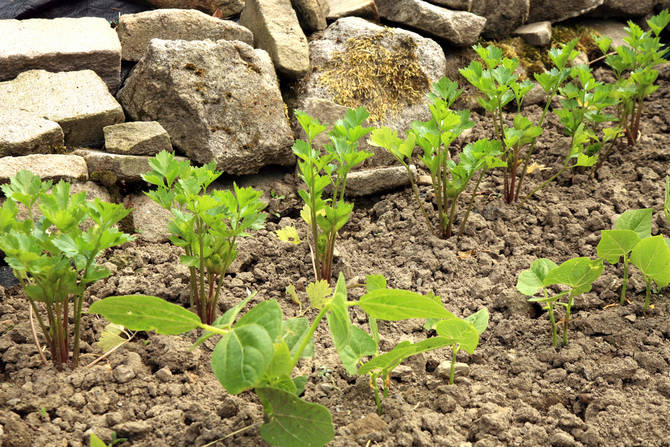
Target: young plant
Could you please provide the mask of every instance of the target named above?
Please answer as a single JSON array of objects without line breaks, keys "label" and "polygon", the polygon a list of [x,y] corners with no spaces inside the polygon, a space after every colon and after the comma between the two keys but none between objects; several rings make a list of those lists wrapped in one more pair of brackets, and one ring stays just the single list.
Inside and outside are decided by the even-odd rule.
[{"label": "young plant", "polygon": [[215,319],[217,306],[225,273],[237,256],[237,238],[249,236],[248,231],[262,229],[266,216],[262,211],[267,205],[259,199],[263,193],[249,187],[239,188],[234,182],[232,190],[215,190],[208,193],[207,188],[221,175],[212,163],[199,167],[192,167],[188,161],[177,160],[172,153],[163,151],[148,161],[153,171],[141,177],[148,183],[157,186],[155,190],[145,193],[154,201],[172,213],[173,219],[168,226],[173,244],[184,248],[185,254],[180,259],[190,270],[190,301],[204,324],[211,324]]},{"label": "young plant", "polygon": [[627,36],[624,40],[626,45],[617,46],[612,53],[608,54],[612,40],[608,37],[602,37],[595,39],[599,48],[606,55],[605,62],[614,72],[616,78],[617,112],[618,119],[621,124],[629,146],[634,146],[639,138],[640,128],[640,121],[645,99],[659,87],[654,84],[658,76],[658,71],[653,68],[665,61],[664,56],[670,51],[661,42],[660,33],[670,22],[670,14],[667,9],[646,21],[650,31],[643,31],[641,27],[630,20],[626,28]]},{"label": "young plant", "polygon": [[460,233],[462,233],[484,172],[491,168],[505,165],[500,159],[501,147],[499,142],[482,139],[473,144],[468,144],[461,152],[457,164],[452,158],[455,154],[450,153],[450,145],[462,132],[475,124],[469,120],[469,111],[465,110],[456,112],[449,109],[462,92],[454,81],[443,78],[438,82],[433,84],[429,97],[432,103],[429,107],[433,118],[427,122],[413,122],[405,140],[399,138],[396,131],[386,127],[373,130],[369,140],[370,144],[388,150],[407,170],[414,195],[428,225],[433,228],[433,223],[421,201],[410,167],[411,159],[415,145],[419,145],[424,152],[420,159],[430,171],[439,222],[435,233],[442,237],[450,237],[457,213],[458,198],[475,175],[479,174],[466,214],[461,223]]},{"label": "young plant", "polygon": [[670,249],[667,242],[661,235],[658,235],[641,240],[632,250],[630,257],[631,262],[642,272],[646,285],[646,289],[644,307],[644,311],[648,310],[650,302],[651,286],[653,281],[659,288],[666,287],[670,282]]},{"label": "young plant", "polygon": [[298,110],[295,111],[295,116],[307,136],[307,141],[297,139],[293,146],[293,152],[298,158],[299,176],[306,186],[306,190],[300,190],[299,194],[305,203],[300,215],[309,227],[310,238],[309,242],[316,280],[331,281],[332,266],[335,244],[338,232],[348,222],[354,205],[344,200],[347,176],[352,169],[373,155],[369,152],[358,150],[359,140],[370,132],[371,128],[361,127],[369,115],[364,107],[357,109],[349,109],[342,120],[336,122],[332,131],[328,133],[330,144],[325,144],[323,152],[313,145],[315,138],[328,128],[314,118]]},{"label": "young plant", "polygon": [[[78,366],[80,354],[80,323],[85,291],[89,285],[110,275],[109,271],[96,263],[96,258],[105,250],[132,240],[131,236],[118,230],[115,225],[129,214],[130,210],[121,205],[104,202],[99,199],[86,200],[86,192],[70,194],[70,184],[62,181],[52,187],[52,181],[42,182],[39,176],[23,169],[1,188],[7,199],[0,210],[0,248],[5,254],[5,260],[19,280],[48,345],[54,365],[61,370],[70,360],[70,338],[72,338],[72,367]],[[19,204],[24,205],[27,218],[22,219],[19,213]],[[39,308],[38,302],[46,312],[46,323]],[[74,326],[71,332],[70,317]],[[40,347],[35,335],[35,343]]]},{"label": "young plant", "polygon": [[106,445],[98,436],[93,433],[90,434],[89,443],[89,447],[112,447],[120,443],[126,442],[129,439],[125,438],[117,438],[116,432],[113,432],[112,436],[112,440]]},{"label": "young plant", "polygon": [[635,246],[641,241],[651,237],[652,211],[651,207],[650,209],[629,210],[623,213],[616,221],[614,230],[603,230],[597,248],[597,253],[599,257],[603,258],[613,265],[617,263],[623,258],[623,264],[624,268],[620,304],[625,304],[628,281],[628,268],[630,260],[630,255]]},{"label": "young plant", "polygon": [[[566,347],[568,338],[567,336],[570,316],[575,297],[591,290],[593,282],[601,275],[603,268],[603,263],[602,259],[593,260],[583,257],[567,260],[559,266],[549,259],[541,258],[534,261],[529,270],[522,271],[519,276],[516,287],[519,292],[530,297],[529,302],[539,302],[543,304],[543,309],[547,310],[551,323],[553,347],[558,347],[557,324],[555,319],[554,306],[557,304],[565,308],[563,323],[562,345]],[[549,288],[558,285],[566,285],[569,289],[554,295],[550,294]],[[542,292],[542,296],[534,297],[540,291]],[[568,300],[560,300],[566,296]]]}]

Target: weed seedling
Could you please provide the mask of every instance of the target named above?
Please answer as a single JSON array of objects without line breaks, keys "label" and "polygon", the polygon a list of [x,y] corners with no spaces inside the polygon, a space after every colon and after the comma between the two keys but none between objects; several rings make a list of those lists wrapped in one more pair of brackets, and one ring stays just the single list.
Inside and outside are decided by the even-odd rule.
[{"label": "weed seedling", "polygon": [[112,436],[112,440],[106,445],[98,436],[93,433],[90,434],[89,447],[112,447],[119,443],[125,442],[129,439],[125,438],[117,438],[116,432],[113,432]]}]

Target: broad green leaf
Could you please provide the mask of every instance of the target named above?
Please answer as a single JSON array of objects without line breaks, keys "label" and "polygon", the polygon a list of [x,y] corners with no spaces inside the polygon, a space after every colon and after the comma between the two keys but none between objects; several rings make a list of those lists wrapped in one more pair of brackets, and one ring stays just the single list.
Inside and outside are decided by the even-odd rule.
[{"label": "broad green leaf", "polygon": [[91,432],[89,442],[90,446],[88,447],[107,447],[107,446],[99,437],[92,433]]},{"label": "broad green leaf", "polygon": [[585,257],[578,257],[566,261],[548,273],[545,278],[544,283],[545,286],[556,284],[562,284],[570,286],[572,290],[571,295],[578,295],[590,291],[593,283],[601,274],[603,269],[603,263],[602,259],[592,260]]},{"label": "broad green leaf", "polygon": [[649,208],[647,209],[641,209],[629,210],[625,212],[615,221],[615,230],[631,230],[636,232],[641,240],[651,236],[651,226],[653,209]]},{"label": "broad green leaf", "polygon": [[338,352],[348,345],[351,335],[351,323],[346,302],[346,286],[343,274],[340,273],[334,294],[329,306],[329,311],[327,314],[327,320],[333,340],[335,346]]},{"label": "broad green leaf", "polygon": [[450,318],[437,323],[436,330],[440,336],[450,340],[454,343],[458,344],[461,348],[472,355],[479,342],[479,333],[473,324],[465,320],[458,318]]},{"label": "broad green leaf", "polygon": [[304,392],[307,381],[308,381],[308,377],[304,375],[300,376],[297,376],[292,379],[294,383],[296,390],[295,395],[298,396],[302,395]]},{"label": "broad green leaf", "polygon": [[250,324],[257,324],[264,328],[270,336],[273,342],[278,340],[282,333],[282,322],[283,316],[281,308],[276,300],[272,300],[264,301],[256,305],[238,320],[234,327],[237,328]]},{"label": "broad green leaf", "polygon": [[351,335],[348,344],[338,349],[338,353],[343,364],[348,373],[352,375],[356,374],[358,363],[362,357],[366,356],[373,355],[377,352],[377,344],[366,332],[359,328],[352,325],[351,328]]},{"label": "broad green leaf", "polygon": [[96,343],[104,353],[106,353],[117,347],[121,345],[128,340],[120,335],[123,331],[123,326],[111,323],[106,326],[102,332],[100,337]]},{"label": "broad green leaf", "polygon": [[387,282],[383,275],[373,274],[366,276],[366,288],[368,292],[377,289],[383,289],[387,287]]},{"label": "broad green leaf", "polygon": [[611,264],[616,264],[622,256],[626,256],[641,239],[635,231],[619,229],[617,230],[603,230],[601,234],[601,239],[597,246],[597,252],[598,256],[604,258]]},{"label": "broad green leaf", "polygon": [[121,325],[133,331],[155,331],[161,334],[174,335],[189,331],[202,326],[199,317],[195,314],[182,307],[154,296],[138,295],[126,295],[122,296],[113,296],[93,303],[90,308],[90,313],[97,313],[102,315],[110,322]]},{"label": "broad green leaf", "polygon": [[291,354],[288,345],[283,341],[274,344],[274,354],[271,362],[267,369],[266,373],[267,377],[276,378],[284,376],[289,376],[292,370],[291,359]]},{"label": "broad green leaf", "polygon": [[633,249],[631,253],[631,262],[642,271],[645,276],[650,278],[660,287],[666,287],[670,281],[670,249],[660,234],[640,241]]},{"label": "broad green leaf", "polygon": [[517,290],[523,294],[528,296],[532,296],[544,287],[544,281],[548,272],[559,266],[552,261],[545,258],[541,258],[535,260],[531,265],[529,270],[522,271],[519,276],[516,286]]},{"label": "broad green leaf", "polygon": [[480,335],[485,331],[488,326],[489,322],[489,313],[486,307],[485,307],[465,318],[465,320],[472,324]]},{"label": "broad green leaf", "polygon": [[211,363],[212,369],[217,378],[226,390],[232,394],[237,394],[247,389],[255,387],[262,379],[273,358],[274,352],[272,339],[267,330],[258,324],[249,324],[244,326],[235,328],[222,337],[216,346],[212,354]]},{"label": "broad green leaf", "polygon": [[396,321],[413,318],[449,318],[453,316],[450,312],[445,309],[442,304],[428,297],[410,291],[395,289],[377,289],[369,292],[362,296],[359,302],[360,307],[369,315],[375,318],[385,320]]},{"label": "broad green leaf", "polygon": [[[252,298],[256,296],[257,292],[253,292],[248,294],[246,298],[239,302],[233,307],[228,310],[214,321],[211,326],[219,328],[229,328],[233,323],[239,313]],[[191,348],[191,350],[195,349],[198,346],[211,337],[215,335],[215,332],[205,331],[194,343]]]},{"label": "broad green leaf", "polygon": [[263,404],[267,422],[260,427],[260,433],[263,439],[272,445],[283,447],[322,447],[332,440],[334,436],[334,431],[331,415],[327,408],[315,403],[309,403],[286,391],[274,388],[257,388],[256,391]]},{"label": "broad green leaf", "polygon": [[[283,321],[283,338],[290,350],[292,356],[294,356],[299,348],[300,343],[307,334],[309,330],[309,323],[307,319],[303,317],[295,317]],[[306,347],[302,353],[302,357],[312,357],[314,350],[314,342],[311,338]]]},{"label": "broad green leaf", "polygon": [[289,242],[296,245],[302,243],[296,228],[292,226],[288,226],[282,228],[275,231],[280,241]]},{"label": "broad green leaf", "polygon": [[389,352],[376,356],[359,368],[358,373],[360,375],[366,374],[375,370],[380,370],[389,372],[407,358],[413,355],[424,352],[447,346],[454,344],[453,340],[439,336],[429,338],[416,343],[412,343],[408,341],[403,341],[399,343]]},{"label": "broad green leaf", "polygon": [[332,290],[326,280],[322,280],[317,282],[308,284],[306,288],[306,292],[312,306],[317,309],[321,309],[325,304],[327,300],[332,294]]}]

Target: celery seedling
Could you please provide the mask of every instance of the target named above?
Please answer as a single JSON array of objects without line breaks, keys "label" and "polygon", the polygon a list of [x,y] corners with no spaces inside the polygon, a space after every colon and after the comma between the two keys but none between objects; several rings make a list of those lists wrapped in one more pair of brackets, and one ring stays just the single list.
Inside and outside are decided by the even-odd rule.
[{"label": "celery seedling", "polygon": [[[120,245],[133,239],[130,235],[120,232],[115,225],[131,211],[120,205],[104,202],[99,199],[87,200],[85,192],[70,195],[70,184],[62,181],[53,187],[50,181],[42,182],[39,177],[24,169],[1,188],[7,198],[0,210],[0,248],[5,254],[5,260],[19,280],[34,312],[50,350],[53,363],[60,370],[70,359],[70,317],[75,325],[72,331],[72,366],[78,366],[80,351],[80,327],[84,293],[89,285],[109,276],[110,272],[95,261],[98,255],[108,248]],[[27,211],[27,219],[20,220],[18,203],[24,205]],[[42,317],[36,304],[41,302],[47,314],[47,322]],[[35,205],[40,210],[41,216],[34,214]]]}]

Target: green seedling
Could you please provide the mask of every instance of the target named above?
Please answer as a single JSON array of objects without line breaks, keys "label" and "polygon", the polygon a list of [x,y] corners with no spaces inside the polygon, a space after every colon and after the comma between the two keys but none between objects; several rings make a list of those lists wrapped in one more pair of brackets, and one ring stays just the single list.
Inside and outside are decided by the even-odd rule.
[{"label": "green seedling", "polygon": [[112,435],[112,440],[106,445],[98,436],[93,433],[90,434],[89,447],[112,447],[120,443],[126,442],[129,439],[125,438],[118,438],[114,431]]},{"label": "green seedling", "polygon": [[[554,346],[558,347],[557,325],[554,307],[557,304],[565,308],[563,323],[562,345],[567,346],[569,321],[575,297],[591,290],[593,282],[601,275],[603,268],[603,263],[602,259],[593,260],[583,257],[567,260],[559,266],[549,259],[541,258],[534,261],[529,269],[520,273],[516,287],[519,292],[530,297],[529,301],[543,303],[543,309],[547,311],[551,322],[552,340]],[[568,286],[568,290],[562,291],[556,294],[551,294],[549,288],[558,285]],[[541,290],[542,296],[534,297]],[[560,300],[567,296],[567,300]]]},{"label": "green seedling", "polygon": [[665,61],[664,57],[670,50],[661,43],[660,33],[670,22],[670,14],[667,9],[646,21],[650,31],[643,31],[641,27],[630,20],[626,29],[627,36],[623,39],[627,44],[618,46],[609,54],[612,39],[605,37],[596,38],[597,45],[602,52],[606,54],[605,62],[614,72],[616,78],[617,116],[621,124],[629,146],[634,146],[639,138],[640,121],[645,99],[659,88],[655,83],[659,72],[653,68]]},{"label": "green seedling", "polygon": [[[121,205],[104,202],[99,199],[86,200],[86,192],[70,194],[70,184],[62,181],[52,187],[51,181],[42,182],[40,177],[24,170],[20,172],[1,188],[7,199],[0,209],[0,248],[5,254],[5,260],[19,280],[48,345],[54,365],[61,370],[70,360],[70,338],[72,338],[72,367],[78,366],[80,354],[80,337],[81,315],[85,292],[88,286],[110,275],[109,271],[97,263],[96,258],[107,249],[134,240],[131,236],[118,230],[115,225],[129,214],[130,210]],[[26,218],[22,219],[19,213],[19,205],[25,206]],[[46,322],[39,309],[38,303],[46,311]],[[70,317],[74,327],[70,329]]]},{"label": "green seedling", "polygon": [[598,256],[606,260],[613,265],[617,263],[622,259],[624,268],[620,304],[625,304],[628,281],[628,268],[630,260],[630,255],[634,247],[642,240],[651,237],[652,209],[640,209],[636,210],[629,210],[623,213],[616,221],[614,230],[602,230],[601,239],[597,247],[597,252]]},{"label": "green seedling", "polygon": [[667,222],[669,226],[670,224],[670,177],[666,176],[665,181],[665,191],[664,210],[664,214]]},{"label": "green seedling", "polygon": [[[316,119],[299,110],[295,111],[296,119],[305,132],[308,140],[296,140],[293,146],[293,152],[298,158],[299,176],[307,188],[298,192],[305,204],[300,215],[309,227],[311,253],[316,280],[331,280],[334,250],[338,231],[348,222],[354,205],[344,200],[347,178],[350,171],[374,154],[358,149],[359,140],[372,130],[361,125],[369,116],[364,107],[347,110],[344,118],[336,122],[332,131],[328,133],[330,143],[325,145],[322,151],[314,147],[314,139],[326,130],[327,126],[323,125]],[[283,241],[282,233],[277,234]]]},{"label": "green seedling", "polygon": [[204,324],[211,324],[215,319],[217,306],[225,273],[237,256],[237,238],[249,236],[248,231],[262,229],[266,216],[262,211],[267,205],[260,200],[262,193],[249,187],[241,188],[234,184],[232,190],[215,190],[208,193],[207,188],[221,175],[212,163],[199,167],[192,167],[188,161],[177,160],[172,153],[163,151],[148,161],[153,171],[141,177],[148,183],[157,187],[146,195],[173,214],[168,227],[172,244],[183,247],[185,253],[180,259],[190,270],[190,300]]},{"label": "green seedling", "polygon": [[630,257],[631,262],[642,272],[646,286],[644,309],[645,312],[649,307],[652,282],[660,288],[666,287],[670,282],[670,248],[666,240],[660,235],[641,240],[632,250]]}]

